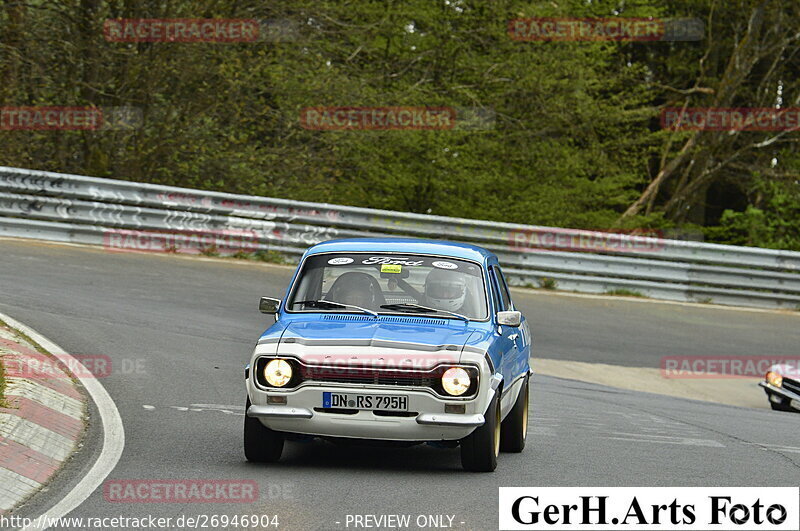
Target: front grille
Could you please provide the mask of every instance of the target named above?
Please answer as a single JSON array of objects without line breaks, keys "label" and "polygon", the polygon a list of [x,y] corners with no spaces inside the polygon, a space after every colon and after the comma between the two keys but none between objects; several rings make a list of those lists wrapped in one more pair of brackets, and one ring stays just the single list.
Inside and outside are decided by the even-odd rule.
[{"label": "front grille", "polygon": [[301,365],[299,369],[299,380],[305,382],[355,384],[377,386],[428,388],[432,390],[437,394],[451,398],[471,398],[477,393],[478,385],[478,370],[474,367],[462,367],[470,373],[472,384],[469,390],[463,395],[459,397],[451,397],[444,392],[441,383],[441,377],[450,365],[441,366],[428,370],[379,369],[363,367],[349,367],[309,366]]},{"label": "front grille", "polygon": [[300,372],[303,381],[313,381],[329,383],[361,384],[372,385],[427,387],[433,387],[446,369],[444,367],[425,372],[415,371],[405,371],[379,370],[367,368],[306,367],[302,366]]},{"label": "front grille", "polygon": [[800,394],[800,382],[790,379],[784,377],[782,385],[784,388],[795,393]]},{"label": "front grille", "polygon": [[[479,383],[479,372],[476,366],[455,365],[464,369],[470,374],[471,386],[463,395],[456,397],[449,396],[442,387],[442,374],[453,365],[441,365],[427,370],[391,369],[352,366],[347,367],[328,365],[306,365],[295,358],[283,358],[292,365],[293,373],[290,383],[279,389],[290,390],[308,383],[328,384],[332,383],[374,386],[425,388],[431,389],[435,394],[452,399],[471,399],[477,394]],[[255,367],[256,380],[261,387],[273,389],[263,378],[264,367],[273,357],[264,356],[257,359]]]}]

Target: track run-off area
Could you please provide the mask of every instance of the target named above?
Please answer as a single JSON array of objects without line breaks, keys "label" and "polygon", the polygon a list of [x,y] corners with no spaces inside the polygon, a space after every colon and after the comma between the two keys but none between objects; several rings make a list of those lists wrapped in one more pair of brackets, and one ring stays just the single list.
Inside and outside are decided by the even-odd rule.
[{"label": "track run-off area", "polygon": [[[533,335],[531,424],[526,451],[520,454],[503,454],[493,475],[462,472],[458,451],[421,445],[409,448],[350,447],[321,442],[288,442],[282,461],[269,466],[246,463],[241,447],[245,392],[242,373],[258,336],[272,321],[257,310],[259,296],[283,297],[293,268],[241,260],[110,252],[95,248],[6,239],[0,241],[0,311],[39,331],[72,355],[108,356],[114,369],[99,380],[115,404],[124,427],[124,450],[105,480],[150,480],[222,479],[256,481],[260,495],[250,503],[129,503],[108,501],[99,487],[69,516],[80,517],[277,514],[281,529],[346,529],[347,515],[441,515],[435,520],[456,529],[497,529],[498,486],[797,486],[800,482],[800,414],[772,412],[755,380],[665,380],[659,368],[664,356],[794,356],[800,344],[800,312],[756,311],[609,297],[572,296],[537,290],[513,290],[516,306],[528,317]],[[60,501],[88,474],[104,449],[103,425],[95,404],[84,445],[50,486],[16,513],[36,517]]]}]

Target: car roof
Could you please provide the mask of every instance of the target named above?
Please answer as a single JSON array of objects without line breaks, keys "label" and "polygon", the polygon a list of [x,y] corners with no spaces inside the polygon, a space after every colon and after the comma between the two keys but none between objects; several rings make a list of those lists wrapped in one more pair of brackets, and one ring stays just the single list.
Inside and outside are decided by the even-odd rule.
[{"label": "car roof", "polygon": [[469,244],[438,240],[432,240],[409,238],[358,238],[331,240],[317,244],[307,250],[306,255],[335,252],[411,253],[437,255],[473,260],[482,263],[491,258],[497,258],[493,253],[481,247]]}]

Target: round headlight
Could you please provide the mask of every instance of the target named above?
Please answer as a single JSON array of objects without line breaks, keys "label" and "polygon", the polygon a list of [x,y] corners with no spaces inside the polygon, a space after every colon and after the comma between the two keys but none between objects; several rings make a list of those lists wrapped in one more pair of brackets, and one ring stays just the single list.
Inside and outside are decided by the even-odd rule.
[{"label": "round headlight", "polygon": [[464,394],[470,387],[471,381],[467,371],[462,368],[453,367],[447,370],[442,377],[442,386],[447,393],[454,396],[459,396]]},{"label": "round headlight", "polygon": [[778,373],[770,371],[766,375],[766,382],[776,387],[782,387],[782,375]]},{"label": "round headlight", "polygon": [[274,387],[282,387],[289,383],[292,377],[293,372],[290,364],[286,361],[282,359],[275,359],[268,362],[264,368],[263,373],[265,379],[268,384]]}]

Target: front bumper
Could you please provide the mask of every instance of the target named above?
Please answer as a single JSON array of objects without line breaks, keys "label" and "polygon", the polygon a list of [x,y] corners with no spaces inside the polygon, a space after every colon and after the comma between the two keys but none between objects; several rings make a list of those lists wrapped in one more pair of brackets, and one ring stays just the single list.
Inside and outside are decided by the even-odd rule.
[{"label": "front bumper", "polygon": [[786,401],[789,405],[795,409],[800,410],[800,394],[789,391],[781,387],[776,387],[764,381],[758,383],[758,385],[764,389],[769,399],[774,402],[773,397],[780,397],[781,401]]},{"label": "front bumper", "polygon": [[[440,414],[420,413],[415,418],[417,424],[432,426],[443,426],[473,428],[479,427],[484,424],[485,420],[482,414],[465,415],[461,414]],[[262,419],[309,419],[313,418],[314,414],[312,410],[304,408],[296,408],[284,406],[253,406],[251,405],[247,412],[247,416]]]},{"label": "front bumper", "polygon": [[[467,436],[476,428],[484,424],[484,413],[496,390],[489,386],[479,392],[475,399],[467,401],[448,401],[421,390],[374,387],[346,387],[322,385],[302,387],[292,392],[272,392],[249,386],[251,405],[247,412],[248,417],[258,418],[266,427],[277,431],[318,436],[343,437],[380,440],[417,441],[459,440]],[[408,416],[389,416],[369,410],[361,410],[354,413],[343,413],[322,409],[322,395],[324,391],[389,395],[399,395],[408,397]],[[465,413],[445,413],[445,404],[460,404],[465,406]],[[286,405],[267,404],[268,395],[286,397]]]}]

